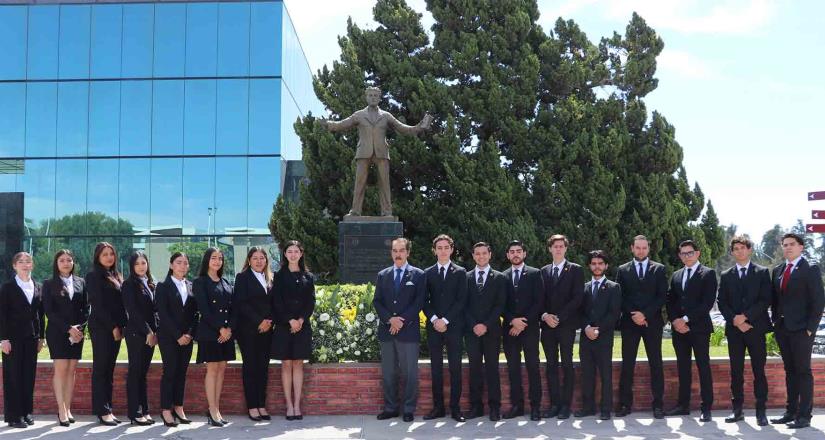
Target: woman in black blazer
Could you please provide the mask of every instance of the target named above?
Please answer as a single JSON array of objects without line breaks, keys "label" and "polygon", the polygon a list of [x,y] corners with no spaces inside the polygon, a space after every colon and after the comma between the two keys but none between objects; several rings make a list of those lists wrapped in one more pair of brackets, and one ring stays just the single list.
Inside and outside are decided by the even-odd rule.
[{"label": "woman in black blazer", "polygon": [[157,286],[155,293],[155,303],[158,315],[158,339],[163,365],[163,372],[161,380],[161,405],[163,422],[166,426],[175,427],[179,423],[188,424],[192,422],[186,417],[183,407],[186,377],[188,366],[191,359],[193,337],[198,321],[197,306],[192,291],[192,284],[186,278],[189,268],[188,256],[180,252],[175,252],[170,259],[170,267],[166,279]]},{"label": "woman in black blazer", "polygon": [[200,267],[199,275],[192,284],[201,317],[196,334],[198,345],[197,363],[207,362],[207,370],[204,381],[209,410],[208,421],[211,426],[223,426],[228,423],[222,418],[219,407],[225,369],[227,361],[235,359],[235,347],[231,329],[235,327],[232,311],[232,287],[223,276],[224,257],[219,249],[210,247],[204,254]]},{"label": "woman in black blazer", "polygon": [[123,283],[123,297],[128,319],[125,336],[127,347],[129,365],[128,369],[127,382],[128,415],[132,424],[141,425],[149,425],[155,422],[149,414],[146,377],[154,352],[157,341],[157,316],[154,303],[154,297],[155,285],[152,278],[147,257],[142,251],[135,251],[129,258],[130,275]]},{"label": "woman in black blazer", "polygon": [[34,386],[37,363],[37,354],[44,346],[44,320],[41,293],[41,286],[32,279],[33,261],[31,255],[26,252],[18,252],[11,261],[17,276],[0,286],[0,349],[2,353],[5,421],[10,427],[25,428],[34,423],[32,418]]},{"label": "woman in black blazer", "polygon": [[300,242],[294,240],[286,242],[282,255],[282,265],[276,277],[274,291],[272,297],[276,325],[273,338],[272,358],[282,360],[282,379],[287,409],[286,420],[302,420],[302,413],[300,407],[303,378],[303,361],[311,356],[312,348],[312,332],[310,320],[315,304],[315,292],[313,276],[306,269],[303,255],[304,249]]},{"label": "woman in black blazer", "polygon": [[91,336],[93,353],[92,376],[92,409],[101,425],[113,426],[120,422],[112,413],[112,399],[113,375],[123,336],[123,330],[127,321],[121,289],[123,278],[117,267],[117,256],[115,248],[107,242],[100,242],[95,247],[93,261],[94,269],[86,276],[85,280],[91,312],[89,318],[89,328]]},{"label": "woman in black blazer", "polygon": [[273,320],[271,306],[272,275],[268,253],[261,246],[254,246],[249,249],[242,271],[235,277],[233,308],[237,315],[237,337],[243,360],[242,373],[244,392],[249,416],[253,421],[270,420],[266,407],[266,400]]},{"label": "woman in black blazer", "polygon": [[71,410],[77,362],[81,359],[84,342],[85,330],[89,316],[89,307],[84,279],[74,275],[74,256],[70,250],[64,249],[57,252],[54,258],[52,278],[43,282],[43,304],[48,323],[46,330],[46,338],[54,368],[53,382],[54,392],[58,408],[58,421],[61,426],[67,426],[74,421]]}]

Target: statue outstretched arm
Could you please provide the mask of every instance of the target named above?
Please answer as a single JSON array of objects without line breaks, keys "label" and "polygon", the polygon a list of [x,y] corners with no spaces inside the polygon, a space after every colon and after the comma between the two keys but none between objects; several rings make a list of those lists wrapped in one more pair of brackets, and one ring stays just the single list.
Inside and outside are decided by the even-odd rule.
[{"label": "statue outstretched arm", "polygon": [[339,131],[343,131],[351,128],[358,125],[358,119],[354,113],[342,121],[332,121],[322,118],[317,121],[323,127],[332,132]]},{"label": "statue outstretched arm", "polygon": [[394,116],[390,116],[390,124],[392,125],[393,129],[400,133],[404,134],[417,135],[423,131],[429,130],[433,118],[428,112],[421,121],[417,125],[413,126],[408,125],[404,124],[397,120]]}]

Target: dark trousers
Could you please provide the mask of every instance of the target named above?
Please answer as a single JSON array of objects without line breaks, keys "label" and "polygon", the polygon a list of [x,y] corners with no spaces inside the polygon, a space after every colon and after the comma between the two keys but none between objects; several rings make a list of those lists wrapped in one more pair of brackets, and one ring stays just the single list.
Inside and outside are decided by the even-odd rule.
[{"label": "dark trousers", "polygon": [[183,346],[179,345],[176,341],[162,341],[159,342],[163,365],[163,370],[160,387],[161,401],[161,409],[170,410],[174,406],[183,406],[187,371],[192,354],[193,348],[193,343]]},{"label": "dark trousers", "polygon": [[792,332],[782,328],[780,322],[775,332],[775,337],[779,347],[784,366],[787,395],[786,411],[800,418],[810,420],[813,403],[813,378],[811,368],[811,357],[813,342],[815,335],[808,336],[806,329]]},{"label": "dark trousers", "polygon": [[601,401],[600,408],[602,413],[609,413],[612,409],[612,360],[613,338],[612,332],[602,334],[595,340],[591,340],[582,332],[580,338],[580,361],[582,372],[582,401],[584,410],[595,410],[595,396],[596,374],[598,369],[601,385]]},{"label": "dark trousers", "polygon": [[[546,374],[550,396],[551,406],[565,406],[569,407],[571,403],[575,379],[573,365],[573,348],[576,332],[575,328],[556,327],[555,329],[543,326],[541,332],[541,342],[546,358]],[[559,356],[561,360],[561,364],[564,376],[562,384],[560,385],[558,370]]]},{"label": "dark trousers", "polygon": [[12,351],[8,354],[2,354],[4,402],[4,420],[8,423],[18,422],[23,417],[33,412],[33,400],[35,377],[37,362],[37,346],[38,340],[33,338],[25,338],[23,339],[10,340]]},{"label": "dark trousers", "polygon": [[529,396],[531,408],[540,409],[541,399],[541,384],[539,364],[539,346],[540,332],[537,325],[532,325],[515,337],[509,335],[509,325],[503,326],[503,344],[508,370],[508,375],[510,386],[510,400],[512,405],[524,407],[524,393],[522,384],[521,365],[521,352],[524,354],[529,386]]},{"label": "dark trousers", "polygon": [[632,407],[634,398],[634,393],[633,389],[634,383],[635,367],[640,340],[644,342],[644,347],[647,355],[650,378],[651,393],[653,398],[652,408],[663,408],[664,380],[661,345],[662,341],[662,326],[644,327],[633,324],[633,327],[621,330],[622,346],[622,361],[619,388],[619,394],[620,402],[623,406]]},{"label": "dark trousers", "polygon": [[450,379],[450,408],[454,411],[460,411],[459,401],[461,397],[462,385],[461,363],[462,359],[462,344],[460,330],[449,330],[444,333],[437,332],[428,325],[428,339],[427,339],[431,362],[432,391],[434,408],[444,408],[443,350],[446,345]]},{"label": "dark trousers", "polygon": [[732,402],[734,409],[741,409],[744,401],[744,362],[746,348],[751,360],[751,367],[754,378],[754,393],[756,401],[756,410],[764,411],[766,407],[768,388],[765,372],[766,355],[766,344],[765,333],[752,329],[744,334],[736,328],[729,328],[726,332],[727,336],[730,366]]},{"label": "dark trousers", "polygon": [[402,406],[397,397],[398,390],[399,374],[403,375],[405,384],[403,396],[403,413],[414,414],[417,405],[418,391],[418,362],[419,342],[399,342],[393,337],[390,341],[379,341],[381,359],[382,381],[384,400],[384,410],[390,412],[398,412]]},{"label": "dark trousers", "polygon": [[482,398],[485,381],[487,386],[488,404],[490,409],[500,409],[501,401],[501,396],[499,372],[499,359],[501,335],[496,329],[488,328],[488,332],[480,337],[471,332],[465,335],[465,341],[469,364],[469,371],[470,401],[472,408],[483,408]]},{"label": "dark trousers", "polygon": [[92,368],[92,410],[94,415],[100,416],[104,416],[112,413],[112,403],[113,375],[118,354],[121,347],[121,341],[115,341],[112,332],[104,329],[90,328],[93,353]]},{"label": "dark trousers", "polygon": [[270,360],[270,349],[272,341],[272,331],[264,333],[241,333],[237,339],[243,359],[242,372],[243,386],[247,409],[260,408],[266,408],[266,400],[268,381],[268,371]]},{"label": "dark trousers", "polygon": [[691,366],[691,354],[693,355],[699,373],[701,401],[701,409],[706,410],[711,410],[713,402],[713,384],[709,358],[710,333],[698,333],[690,331],[683,335],[673,331],[672,341],[677,359],[677,366],[679,382],[678,399],[678,405],[686,408],[690,407],[692,379]]},{"label": "dark trousers", "polygon": [[145,337],[132,335],[126,335],[126,340],[128,359],[127,390],[128,410],[128,418],[137,418],[149,414],[146,377],[149,369],[154,352],[154,347],[145,344]]}]

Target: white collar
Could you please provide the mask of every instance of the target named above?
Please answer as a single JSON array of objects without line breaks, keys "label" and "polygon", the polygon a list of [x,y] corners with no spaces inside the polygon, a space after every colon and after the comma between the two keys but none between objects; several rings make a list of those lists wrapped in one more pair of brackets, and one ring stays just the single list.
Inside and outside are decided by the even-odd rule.
[{"label": "white collar", "polygon": [[485,273],[485,277],[487,275],[489,275],[491,267],[490,267],[488,263],[488,266],[482,267],[476,266],[474,270],[476,272],[476,276],[477,275],[479,271],[483,271]]},{"label": "white collar", "polygon": [[409,263],[405,263],[405,264],[400,267],[399,267],[395,265],[392,266],[393,272],[394,274],[399,269],[401,269],[403,275],[408,269],[409,265]]},{"label": "white collar", "polygon": [[746,273],[749,268],[751,263],[750,260],[743,266],[736,262],[737,272],[741,271],[742,268],[746,269]]},{"label": "white collar", "polygon": [[551,263],[554,268],[558,268],[560,272],[562,270],[567,261],[565,257],[559,264]]},{"label": "white collar", "polygon": [[73,281],[73,275],[69,275],[68,277],[64,277],[61,275],[60,274],[60,279],[65,283],[72,283]]},{"label": "white collar", "polygon": [[793,264],[794,271],[795,269],[803,258],[804,258],[801,254],[800,256],[795,259],[796,260],[790,261],[790,262],[786,260],[786,265],[789,264]]},{"label": "white collar", "polygon": [[179,280],[175,277],[174,276],[170,276],[170,277],[175,285],[179,287],[184,287],[185,289],[186,284],[186,280]]},{"label": "white collar", "polygon": [[591,283],[596,282],[600,283],[601,285],[605,280],[606,282],[606,277],[603,275],[602,277],[597,279],[594,277],[591,278]]},{"label": "white collar", "polygon": [[523,272],[525,265],[525,263],[520,264],[522,265],[516,266],[511,266],[511,269],[514,271],[519,270],[517,271]]},{"label": "white collar", "polygon": [[445,271],[449,270],[449,268],[452,263],[451,261],[446,262],[448,263],[442,264],[440,262],[436,262],[436,263],[439,268],[439,271],[442,267]]},{"label": "white collar", "polygon": [[644,258],[646,259],[640,261],[635,259],[636,258],[633,259],[634,265],[638,267],[639,264],[646,268],[649,264],[649,257]]},{"label": "white collar", "polygon": [[690,269],[691,271],[691,276],[696,272],[696,268],[697,270],[701,265],[699,261],[697,261],[694,265],[689,267],[687,266],[683,267],[686,269]]},{"label": "white collar", "polygon": [[31,277],[28,281],[24,281],[17,275],[15,275],[15,280],[18,285],[22,288],[26,288],[33,289],[34,285],[33,279]]}]

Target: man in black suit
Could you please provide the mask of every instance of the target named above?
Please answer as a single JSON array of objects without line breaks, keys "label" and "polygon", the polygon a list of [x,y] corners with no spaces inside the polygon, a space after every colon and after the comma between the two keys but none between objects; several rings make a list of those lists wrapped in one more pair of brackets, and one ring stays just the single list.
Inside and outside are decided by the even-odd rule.
[{"label": "man in black suit", "polygon": [[471,419],[483,416],[482,396],[485,382],[487,386],[490,421],[500,421],[500,405],[501,395],[499,373],[499,358],[501,339],[501,317],[506,299],[506,279],[502,273],[492,269],[489,264],[492,255],[490,245],[480,241],[473,246],[473,258],[477,266],[467,274],[468,292],[465,320],[466,330],[465,339],[470,371],[470,397],[471,409],[466,418]]},{"label": "man in black suit", "polygon": [[543,288],[540,270],[523,263],[528,254],[522,242],[517,240],[509,242],[506,255],[512,266],[502,273],[507,279],[506,302],[503,314],[502,330],[504,350],[507,362],[510,392],[511,409],[503,415],[506,420],[524,415],[524,395],[521,377],[521,353],[524,353],[529,385],[529,395],[531,408],[530,419],[534,421],[540,420],[541,384],[539,360],[540,316],[543,310]]},{"label": "man in black suit", "polygon": [[[548,250],[553,259],[552,263],[545,266],[541,269],[544,288],[544,305],[541,329],[541,342],[546,358],[546,373],[550,395],[551,407],[542,413],[543,418],[557,417],[561,419],[569,418],[574,384],[573,355],[573,347],[580,318],[580,309],[584,294],[584,279],[583,270],[580,265],[567,261],[565,256],[569,245],[568,239],[563,235],[553,235],[547,241]],[[559,355],[564,373],[563,385],[559,386],[558,363]]]},{"label": "man in black suit", "polygon": [[770,319],[767,311],[771,301],[771,286],[769,270],[750,261],[753,243],[747,236],[735,236],[730,243],[730,251],[737,264],[721,273],[717,304],[726,321],[725,332],[727,338],[731,372],[731,385],[733,413],[725,419],[726,424],[744,420],[742,408],[744,399],[744,361],[746,348],[751,360],[751,367],[754,377],[754,393],[756,400],[756,416],[759,427],[769,424],[765,412],[768,390],[765,372],[766,354],[766,340],[765,335],[770,329]]},{"label": "man in black suit", "polygon": [[450,383],[450,401],[451,417],[458,422],[466,421],[459,407],[462,387],[462,377],[461,370],[462,354],[463,318],[468,286],[466,270],[451,261],[454,245],[453,239],[442,233],[433,240],[433,252],[437,259],[437,263],[426,269],[426,297],[424,305],[424,313],[428,320],[427,327],[428,344],[431,362],[433,409],[423,419],[428,420],[446,416],[444,404],[443,349],[446,344],[449,365]]},{"label": "man in black suit", "polygon": [[622,343],[622,362],[619,389],[620,404],[616,414],[619,418],[626,416],[632,412],[634,394],[633,389],[635,367],[639,344],[643,341],[648,360],[651,392],[653,398],[652,405],[654,418],[660,419],[664,417],[663,405],[664,377],[661,346],[664,323],[662,312],[668,288],[668,283],[665,266],[649,259],[650,241],[643,235],[636,235],[630,248],[634,259],[618,267],[617,281],[621,286],[622,298],[622,314],[620,324]]},{"label": "man in black suit", "polygon": [[710,422],[713,399],[713,388],[709,357],[710,334],[713,330],[710,313],[716,299],[717,281],[715,271],[699,263],[701,253],[696,243],[691,240],[686,240],[679,244],[679,256],[685,267],[674,272],[671,278],[667,299],[667,313],[673,329],[672,341],[676,355],[679,381],[678,405],[665,413],[669,416],[690,414],[691,382],[691,354],[692,352],[699,372],[701,395],[701,422]]},{"label": "man in black suit", "polygon": [[391,254],[394,264],[378,273],[373,303],[380,320],[378,335],[380,347],[384,408],[377,418],[383,420],[398,416],[402,406],[397,398],[399,370],[404,377],[405,383],[403,409],[403,421],[412,423],[417,402],[418,390],[419,314],[422,309],[425,297],[425,276],[423,271],[408,264],[407,260],[411,247],[411,241],[405,238],[396,238],[391,245]]},{"label": "man in black suit", "polygon": [[575,413],[576,418],[595,415],[595,391],[596,369],[598,369],[601,382],[601,403],[600,420],[607,420],[611,419],[612,397],[612,353],[615,327],[621,312],[622,293],[620,285],[607,279],[605,275],[609,262],[606,253],[601,250],[595,250],[589,253],[589,267],[593,277],[585,286],[582,312],[582,328],[580,338],[580,360],[582,371],[582,394],[583,408]]},{"label": "man in black suit", "polygon": [[800,235],[791,233],[783,235],[781,244],[785,261],[772,270],[772,310],[771,317],[774,323],[775,337],[778,344],[784,365],[787,394],[786,412],[779,418],[770,421],[776,424],[787,423],[789,428],[796,429],[810,426],[811,415],[813,404],[813,379],[811,369],[811,356],[814,337],[825,306],[825,295],[819,266],[811,265],[802,255],[805,243]]}]

